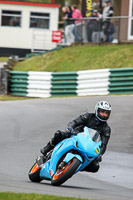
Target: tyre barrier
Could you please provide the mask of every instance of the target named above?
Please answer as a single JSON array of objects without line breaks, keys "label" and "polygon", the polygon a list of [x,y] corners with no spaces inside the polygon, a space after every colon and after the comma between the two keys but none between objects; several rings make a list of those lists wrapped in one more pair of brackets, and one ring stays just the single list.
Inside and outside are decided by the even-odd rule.
[{"label": "tyre barrier", "polygon": [[28,72],[12,71],[9,72],[9,90],[13,96],[17,96],[38,97],[46,97],[44,98],[55,96],[80,96],[97,95],[120,94],[133,94],[133,68],[121,68],[119,69],[105,69],[91,70],[87,70],[75,72],[38,72],[32,71]]}]

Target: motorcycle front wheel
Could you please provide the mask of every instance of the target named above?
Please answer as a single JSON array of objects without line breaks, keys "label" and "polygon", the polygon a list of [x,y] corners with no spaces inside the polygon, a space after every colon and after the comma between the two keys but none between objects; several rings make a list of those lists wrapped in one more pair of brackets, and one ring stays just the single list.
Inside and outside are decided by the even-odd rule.
[{"label": "motorcycle front wheel", "polygon": [[43,180],[40,178],[40,169],[37,164],[38,163],[35,163],[30,170],[28,174],[29,175],[29,179],[33,182],[39,182]]},{"label": "motorcycle front wheel", "polygon": [[57,170],[53,176],[52,176],[51,180],[51,184],[55,186],[58,186],[65,182],[67,180],[73,175],[74,175],[75,172],[81,163],[77,158],[73,158],[72,160],[67,163],[66,164],[62,169],[57,169]]}]

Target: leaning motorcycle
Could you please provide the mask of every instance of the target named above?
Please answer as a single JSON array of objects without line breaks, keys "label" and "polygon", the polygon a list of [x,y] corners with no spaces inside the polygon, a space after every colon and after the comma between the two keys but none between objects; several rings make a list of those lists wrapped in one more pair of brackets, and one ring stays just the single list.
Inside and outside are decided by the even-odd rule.
[{"label": "leaning motorcycle", "polygon": [[99,133],[95,130],[85,127],[83,132],[78,133],[77,135],[73,135],[69,138],[65,139],[56,145],[54,149],[47,153],[45,161],[42,168],[38,166],[37,162],[33,165],[28,174],[29,175],[29,179],[33,182],[40,182],[43,180],[50,180],[52,185],[57,186],[61,185],[75,174],[80,171],[83,171],[86,166],[90,163],[100,154],[101,138]]}]

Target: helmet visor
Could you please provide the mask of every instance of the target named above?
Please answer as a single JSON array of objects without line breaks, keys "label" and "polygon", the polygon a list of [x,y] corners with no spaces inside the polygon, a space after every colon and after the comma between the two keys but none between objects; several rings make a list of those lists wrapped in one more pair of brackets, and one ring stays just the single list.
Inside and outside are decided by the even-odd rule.
[{"label": "helmet visor", "polygon": [[109,118],[111,111],[102,109],[100,108],[98,108],[98,117],[103,120],[107,120]]}]

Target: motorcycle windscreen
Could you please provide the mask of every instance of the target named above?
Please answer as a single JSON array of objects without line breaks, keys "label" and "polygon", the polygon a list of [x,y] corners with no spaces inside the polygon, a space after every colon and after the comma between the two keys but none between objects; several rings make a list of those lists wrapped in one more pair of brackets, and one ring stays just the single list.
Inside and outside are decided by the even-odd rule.
[{"label": "motorcycle windscreen", "polygon": [[101,139],[100,135],[96,130],[88,128],[89,127],[85,127],[84,130],[84,132],[78,134],[78,147],[90,157],[98,157],[96,156],[100,153]]}]

